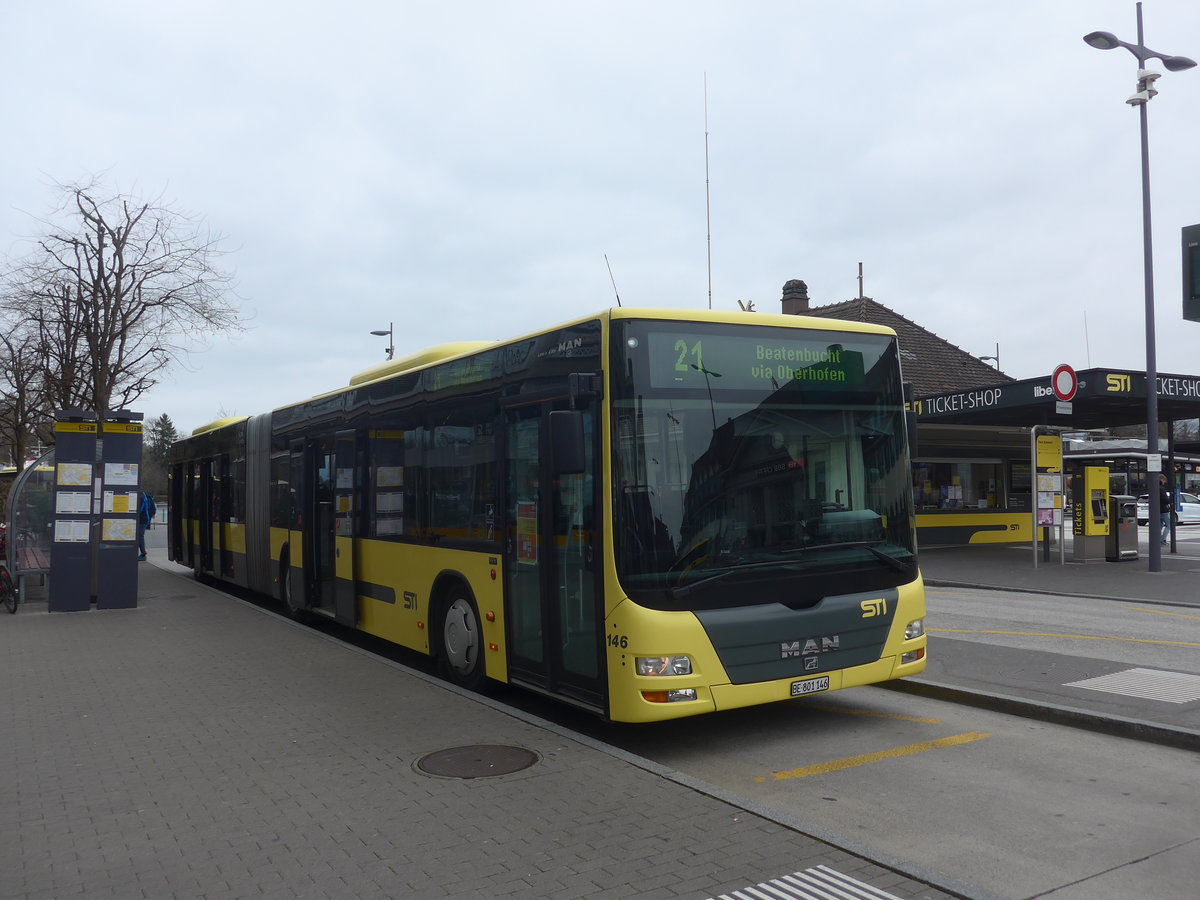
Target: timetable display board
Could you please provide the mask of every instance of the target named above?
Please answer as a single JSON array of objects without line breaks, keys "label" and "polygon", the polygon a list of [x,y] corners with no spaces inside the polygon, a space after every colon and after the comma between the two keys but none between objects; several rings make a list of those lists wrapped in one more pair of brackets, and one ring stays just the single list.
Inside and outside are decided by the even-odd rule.
[{"label": "timetable display board", "polygon": [[48,592],[48,607],[50,612],[84,611],[90,608],[93,596],[93,550],[97,444],[99,425],[94,412],[79,410],[64,410],[56,413],[54,499]]},{"label": "timetable display board", "polygon": [[138,544],[138,519],[143,428],[141,413],[120,410],[105,414],[100,430],[101,459],[98,467],[96,492],[98,501],[99,528],[97,548],[97,577],[96,604],[98,609],[130,608],[137,606]]}]

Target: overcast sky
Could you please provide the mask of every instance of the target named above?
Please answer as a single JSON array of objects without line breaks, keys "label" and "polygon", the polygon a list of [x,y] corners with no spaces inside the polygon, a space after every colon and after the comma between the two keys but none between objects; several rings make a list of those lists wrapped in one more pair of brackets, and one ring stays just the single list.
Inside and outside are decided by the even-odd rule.
[{"label": "overcast sky", "polygon": [[[225,235],[249,329],[236,339],[216,338],[134,406],[149,418],[167,412],[184,433],[223,414],[254,414],[343,385],[352,373],[383,359],[387,341],[368,333],[394,322],[397,356],[447,341],[505,338],[614,305],[606,253],[625,306],[708,307],[704,81],[707,74],[713,307],[734,310],[739,299],[776,313],[785,280],[805,279],[815,306],[856,297],[858,263],[865,266],[865,293],[972,354],[1000,355],[1002,370],[1019,379],[1049,374],[1057,364],[1145,369],[1138,114],[1123,101],[1135,91],[1136,60],[1125,49],[1099,53],[1080,39],[1094,29],[1137,41],[1133,0],[864,0],[768,2],[468,2],[60,0],[56,3],[4,3],[0,24],[5,139],[0,144],[0,251],[15,256],[55,199],[52,184],[103,173],[108,186],[170,201]],[[1159,371],[1200,374],[1200,324],[1181,321],[1180,227],[1200,222],[1200,73],[1199,69],[1164,75],[1149,110]],[[1145,0],[1146,45],[1200,60],[1200,2]]]}]

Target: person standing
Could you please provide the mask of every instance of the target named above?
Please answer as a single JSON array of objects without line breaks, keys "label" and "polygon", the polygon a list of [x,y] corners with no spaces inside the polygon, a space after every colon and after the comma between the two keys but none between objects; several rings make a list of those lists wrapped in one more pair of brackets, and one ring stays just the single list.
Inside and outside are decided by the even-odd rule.
[{"label": "person standing", "polygon": [[138,561],[146,561],[145,532],[151,524],[156,513],[156,505],[152,497],[145,491],[140,491],[139,496],[139,503],[137,525]]},{"label": "person standing", "polygon": [[1174,499],[1171,491],[1168,486],[1168,481],[1166,473],[1160,473],[1159,478],[1160,508],[1160,543],[1164,545],[1168,543],[1174,507]]}]

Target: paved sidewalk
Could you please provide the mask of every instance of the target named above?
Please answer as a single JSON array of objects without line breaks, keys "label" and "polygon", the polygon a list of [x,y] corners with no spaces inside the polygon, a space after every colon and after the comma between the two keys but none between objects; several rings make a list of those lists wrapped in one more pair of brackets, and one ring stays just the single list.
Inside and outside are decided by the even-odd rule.
[{"label": "paved sidewalk", "polygon": [[[50,614],[35,600],[0,623],[0,894],[1,898],[332,897],[709,898],[793,874],[834,886],[851,877],[900,898],[952,897],[927,882],[947,883],[934,874],[888,869],[716,795],[676,775],[351,648],[167,571],[161,551],[150,550],[155,564],[142,565],[138,609]],[[532,766],[511,774],[467,779],[425,775],[415,764],[429,752],[480,744],[525,748],[537,756]]]}]

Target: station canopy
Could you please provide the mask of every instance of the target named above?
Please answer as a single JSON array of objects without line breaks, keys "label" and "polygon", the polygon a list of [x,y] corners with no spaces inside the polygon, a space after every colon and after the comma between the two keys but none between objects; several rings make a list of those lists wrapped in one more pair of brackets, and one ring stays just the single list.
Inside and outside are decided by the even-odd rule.
[{"label": "station canopy", "polygon": [[[1076,372],[1077,386],[1073,399],[1065,402],[1058,399],[1051,384],[1051,376],[1006,382],[916,398],[913,403],[919,423],[1027,427],[1042,425],[1084,430],[1146,423],[1146,372],[1097,368]],[[1200,377],[1158,373],[1158,417],[1160,422],[1200,418]]]}]

